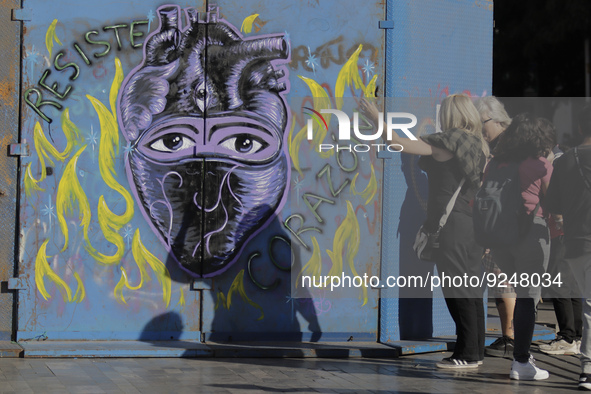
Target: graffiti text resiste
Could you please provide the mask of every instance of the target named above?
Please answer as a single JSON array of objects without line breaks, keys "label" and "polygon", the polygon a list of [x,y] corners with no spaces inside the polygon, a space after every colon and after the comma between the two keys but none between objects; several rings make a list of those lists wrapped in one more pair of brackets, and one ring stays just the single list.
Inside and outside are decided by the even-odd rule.
[{"label": "graffiti text resiste", "polygon": [[[377,131],[373,134],[364,134],[360,131],[359,124],[359,113],[355,112],[353,115],[353,122],[351,122],[349,115],[340,110],[332,109],[321,109],[319,112],[307,107],[305,109],[309,110],[312,118],[307,120],[307,139],[312,142],[313,136],[314,121],[327,130],[328,130],[328,125],[322,114],[331,114],[336,116],[339,126],[338,141],[351,141],[351,128],[355,138],[362,141],[375,141],[381,139],[384,131],[384,114],[379,111]],[[402,112],[388,112],[386,115],[386,140],[391,141],[394,130],[401,130],[410,140],[418,140],[409,130],[417,124],[417,120],[416,116],[410,113]],[[383,149],[392,152],[401,152],[404,148],[399,144],[373,144],[352,144],[348,145],[322,144],[318,144],[318,152],[334,150],[338,151],[343,150],[359,152],[368,152],[373,146],[378,152]],[[409,122],[400,123],[400,119],[406,119],[411,121]]]},{"label": "graffiti text resiste", "polygon": [[[24,94],[24,101],[46,122],[51,123],[52,119],[47,116],[40,108],[44,106],[49,105],[61,110],[64,108],[58,101],[44,99],[41,88],[60,100],[64,100],[68,97],[72,90],[72,86],[68,85],[60,93],[60,88],[57,82],[51,83],[46,80],[51,75],[51,71],[48,67],[43,73],[38,83],[39,87],[33,87],[26,90]],[[90,53],[75,41],[72,45],[82,61],[88,66],[92,65],[91,57],[98,59],[105,56],[110,52],[112,47],[111,42],[101,39],[97,30],[90,30],[84,34],[84,39],[88,45],[103,47],[101,52]],[[112,31],[116,42],[117,49],[120,50],[123,48],[121,37],[126,35],[125,31],[129,28],[129,42],[132,49],[142,49],[143,43],[135,41],[140,37],[144,36],[144,32],[138,30],[137,26],[148,24],[148,20],[135,20],[128,25],[123,23],[115,25],[102,27],[105,32]],[[60,59],[66,55],[65,49],[56,54],[53,60],[54,69],[60,72],[70,68],[72,69],[72,74],[68,80],[75,81],[80,75],[80,67],[76,62],[72,61],[62,65]],[[32,96],[37,98],[32,101]]]}]

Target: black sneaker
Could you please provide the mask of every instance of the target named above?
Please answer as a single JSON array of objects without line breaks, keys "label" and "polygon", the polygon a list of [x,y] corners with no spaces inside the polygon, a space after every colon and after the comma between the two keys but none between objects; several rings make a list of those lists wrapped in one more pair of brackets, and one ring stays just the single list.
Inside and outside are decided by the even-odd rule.
[{"label": "black sneaker", "polygon": [[435,363],[437,368],[448,369],[468,369],[477,368],[483,364],[479,361],[468,361],[459,359],[455,359],[451,357],[442,359],[440,362]]},{"label": "black sneaker", "polygon": [[496,357],[501,357],[511,359],[513,358],[514,343],[514,339],[506,336],[502,336],[496,340],[489,346],[485,347],[484,351],[486,355]]},{"label": "black sneaker", "polygon": [[587,374],[581,373],[579,378],[578,389],[581,390],[586,390],[591,391],[591,375]]}]

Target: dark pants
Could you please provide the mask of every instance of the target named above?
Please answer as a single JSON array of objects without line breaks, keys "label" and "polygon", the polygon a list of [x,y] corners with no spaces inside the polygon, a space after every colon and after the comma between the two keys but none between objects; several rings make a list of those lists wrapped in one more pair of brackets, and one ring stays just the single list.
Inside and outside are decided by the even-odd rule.
[{"label": "dark pants", "polygon": [[550,244],[548,228],[544,219],[536,217],[526,237],[516,246],[504,248],[497,248],[493,250],[493,255],[498,266],[510,277],[515,273],[519,279],[524,275],[527,280],[518,283],[515,288],[517,297],[514,315],[514,359],[521,363],[527,362],[530,356],[530,349],[535,323],[536,307],[541,295],[540,281],[528,281],[535,275],[540,276],[546,272],[550,251]]},{"label": "dark pants", "polygon": [[456,325],[456,332],[457,338],[456,343],[452,357],[456,359],[460,359],[468,361],[479,361],[484,359],[485,326],[484,309],[482,298],[446,298],[446,303],[449,311]]},{"label": "dark pants", "polygon": [[561,336],[571,343],[575,339],[580,339],[582,335],[583,320],[582,315],[582,298],[554,298],[553,303],[556,316],[559,327],[559,331],[556,336]]},{"label": "dark pants", "polygon": [[[483,299],[483,288],[468,285],[464,286],[442,287],[447,306],[456,326],[457,341],[452,357],[468,361],[479,361],[484,359],[485,321]],[[450,216],[440,235],[440,249],[437,261],[437,267],[440,278],[444,274],[448,276],[465,277],[463,275],[481,277],[483,270],[481,263],[483,249],[477,245],[474,239],[472,218],[464,214],[453,212]]]},{"label": "dark pants", "polygon": [[559,331],[556,336],[561,336],[569,342],[582,337],[583,318],[582,317],[582,301],[580,292],[574,291],[576,287],[576,282],[569,265],[564,262],[565,250],[563,236],[559,236],[551,239],[550,257],[548,267],[548,271],[554,279],[559,273],[561,281],[565,283],[559,287],[556,286],[548,288],[546,293],[552,297],[554,309],[559,327]]}]

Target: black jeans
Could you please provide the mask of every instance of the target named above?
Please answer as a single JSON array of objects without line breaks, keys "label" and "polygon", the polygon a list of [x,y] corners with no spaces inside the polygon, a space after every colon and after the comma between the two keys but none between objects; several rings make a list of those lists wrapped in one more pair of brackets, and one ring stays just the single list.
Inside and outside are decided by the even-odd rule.
[{"label": "black jeans", "polygon": [[514,315],[514,359],[521,363],[527,362],[530,356],[530,350],[535,324],[536,306],[541,296],[541,287],[539,282],[527,280],[535,276],[539,277],[546,272],[550,251],[550,242],[548,229],[545,220],[539,217],[535,217],[529,232],[519,244],[511,247],[493,249],[493,255],[498,266],[510,277],[515,273],[520,280],[524,274],[526,280],[522,281],[518,280],[515,288],[517,297]]},{"label": "black jeans", "polygon": [[571,343],[575,339],[580,339],[582,335],[583,320],[582,315],[582,298],[554,298],[553,303],[556,316],[560,331],[556,335],[561,336]]},{"label": "black jeans", "polygon": [[565,251],[563,236],[559,236],[551,239],[550,257],[549,262],[548,271],[553,279],[560,273],[560,279],[565,283],[559,287],[555,286],[548,289],[546,293],[552,297],[554,309],[559,327],[559,331],[556,336],[561,336],[569,342],[582,337],[583,318],[582,317],[582,299],[576,290],[572,290],[576,288],[576,282],[571,269],[564,261]]},{"label": "black jeans", "polygon": [[456,325],[456,331],[457,339],[452,358],[468,361],[480,361],[484,359],[485,325],[483,298],[446,298],[446,303],[450,313]]},{"label": "black jeans", "polygon": [[[469,283],[463,286],[446,286],[442,288],[447,306],[456,326],[457,341],[452,357],[468,361],[479,361],[484,359],[485,321],[483,299],[483,288],[472,286]],[[437,260],[437,269],[440,276],[456,277],[473,276],[481,277],[483,270],[481,260],[483,249],[477,245],[474,239],[472,218],[464,213],[452,212],[440,235],[440,249]]]}]

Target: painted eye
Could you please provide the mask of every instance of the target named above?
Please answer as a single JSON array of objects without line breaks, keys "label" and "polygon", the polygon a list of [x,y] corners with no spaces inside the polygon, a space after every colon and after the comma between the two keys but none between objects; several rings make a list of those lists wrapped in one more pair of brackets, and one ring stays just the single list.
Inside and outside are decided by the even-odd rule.
[{"label": "painted eye", "polygon": [[268,145],[265,141],[247,134],[243,134],[238,136],[229,138],[223,141],[221,144],[223,147],[237,153],[249,155],[250,154],[254,154],[267,147]]},{"label": "painted eye", "polygon": [[150,148],[157,151],[164,152],[177,152],[186,149],[191,148],[195,145],[195,141],[183,134],[175,133],[170,133],[172,134],[167,134],[157,139],[149,144]]},{"label": "painted eye", "polygon": [[197,105],[202,112],[204,112],[210,101],[208,97],[207,96],[206,87],[205,83],[201,83],[196,89],[194,93],[194,98]]}]

